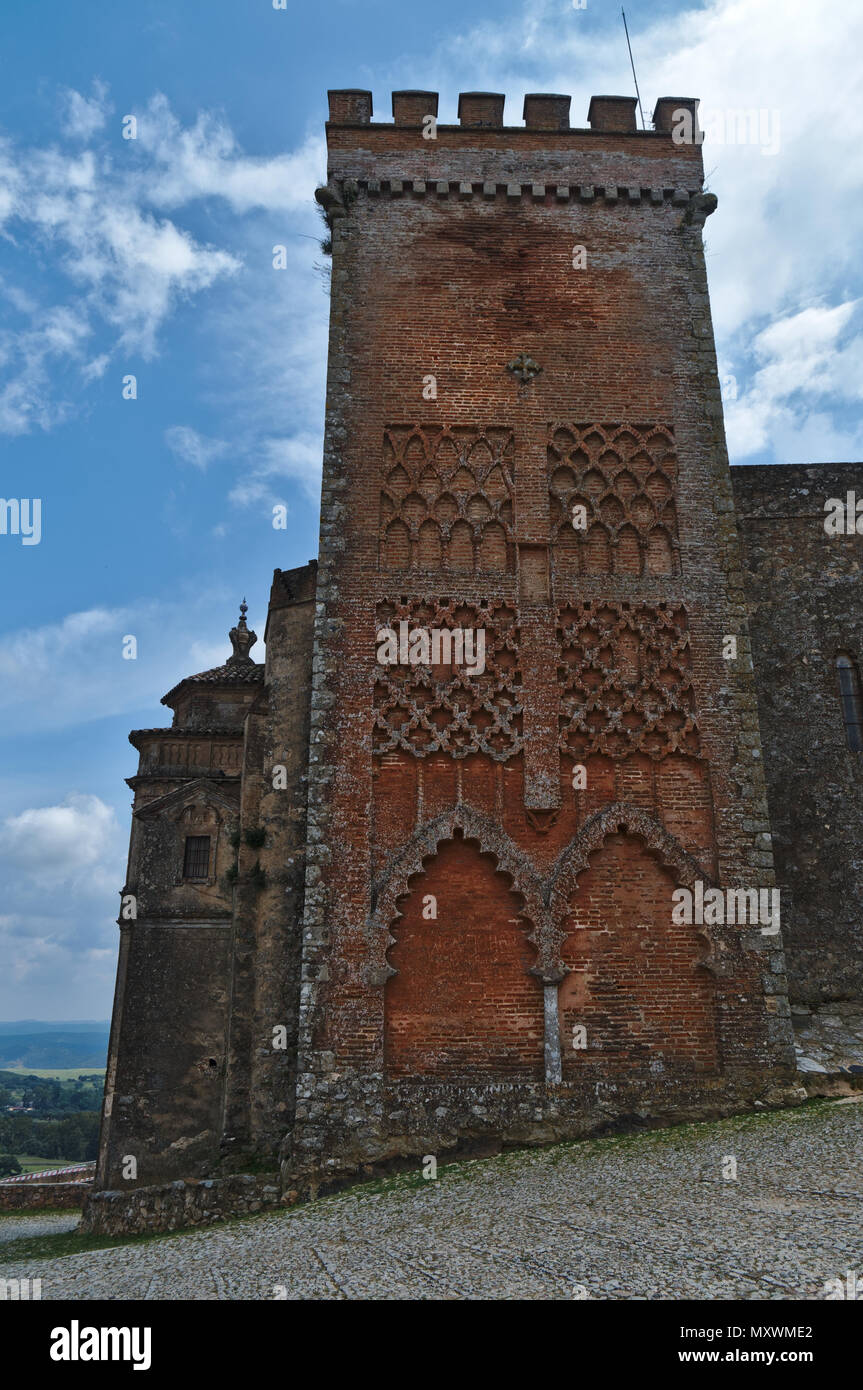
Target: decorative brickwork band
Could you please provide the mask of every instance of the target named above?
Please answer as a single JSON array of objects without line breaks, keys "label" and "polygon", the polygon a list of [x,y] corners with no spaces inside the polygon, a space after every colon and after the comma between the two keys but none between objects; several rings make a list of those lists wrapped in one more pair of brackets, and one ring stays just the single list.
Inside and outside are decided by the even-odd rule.
[{"label": "decorative brickwork band", "polygon": [[506,427],[488,428],[394,425],[385,431],[383,455],[383,481],[380,504],[380,568],[391,570],[448,570],[466,574],[514,571],[513,502],[513,432]]},{"label": "decorative brickwork band", "polygon": [[560,720],[560,748],[579,761],[596,752],[615,759],[642,752],[656,761],[677,752],[699,757],[700,751],[693,689],[687,617],[683,607],[637,605],[597,601],[561,607],[558,619],[562,697]]},{"label": "decorative brickwork band", "polygon": [[550,425],[547,452],[551,526],[550,535],[556,572],[562,576],[580,574],[675,575],[680,572],[676,508],[677,463],[671,427],[657,424],[565,425]]},{"label": "decorative brickwork band", "polygon": [[[398,636],[420,628],[437,632],[482,634],[482,670],[452,660],[441,664],[377,664],[375,683],[375,753],[379,756],[399,747],[421,758],[443,750],[458,759],[481,751],[496,761],[506,760],[522,749],[521,677],[518,663],[519,635],[514,609],[503,604],[466,604],[453,600],[427,597],[410,602],[392,601],[377,605],[377,631],[389,628]],[[453,639],[450,655],[457,650]]]}]

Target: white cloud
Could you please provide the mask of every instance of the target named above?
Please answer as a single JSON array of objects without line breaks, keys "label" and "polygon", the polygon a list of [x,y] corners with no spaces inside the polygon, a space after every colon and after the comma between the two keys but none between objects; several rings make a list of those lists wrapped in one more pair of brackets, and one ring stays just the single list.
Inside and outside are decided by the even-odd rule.
[{"label": "white cloud", "polygon": [[85,343],[91,332],[89,325],[66,306],[58,306],[44,313],[33,312],[29,328],[17,334],[7,330],[0,333],[0,354],[8,379],[0,391],[0,432],[15,435],[25,433],[35,426],[49,429],[68,417],[73,405],[57,394],[56,383],[51,380],[51,364],[77,357],[85,351]]},{"label": "white cloud", "polygon": [[[189,650],[189,670],[181,674],[193,674],[223,665],[231,651],[230,645],[225,641],[208,643],[199,641],[194,641]],[[262,660],[262,652],[257,652],[253,650],[253,654],[256,660]]]},{"label": "white cloud", "polygon": [[103,83],[96,81],[93,85],[94,94],[90,99],[73,89],[68,89],[62,93],[63,120],[63,133],[69,137],[87,142],[106,125],[111,108],[107,100],[107,87]]},{"label": "white cloud", "polygon": [[858,302],[853,300],[830,308],[812,307],[772,323],[757,336],[753,345],[755,358],[762,364],[756,375],[756,383],[770,396],[787,396],[797,391],[805,391],[817,394],[850,394],[859,398],[863,392],[861,379],[851,380],[834,370],[842,358],[838,345],[839,337],[850,321]]},{"label": "white cloud", "polygon": [[[79,366],[84,385],[103,373],[112,353],[135,351],[150,359],[156,354],[160,330],[181,302],[240,272],[242,262],[231,250],[202,244],[188,229],[153,211],[152,162],[119,164],[111,154],[90,149],[70,152],[53,146],[20,150],[7,140],[0,145],[0,219],[8,242],[19,251],[53,259],[55,269],[70,282],[66,300],[47,309],[18,296],[15,307],[30,315],[30,323],[17,333],[7,329],[2,346],[8,378],[0,401],[0,431],[22,433],[36,427],[47,429],[67,418],[71,404],[57,401],[57,383],[49,373],[49,359]],[[86,142],[104,127],[107,107],[103,88],[91,99],[66,91],[63,132],[68,138]],[[101,349],[90,357],[83,342],[98,329]],[[203,196],[203,189],[188,189],[188,199]],[[65,324],[68,332],[59,337],[55,329]],[[177,187],[183,183],[182,170],[177,170]],[[157,173],[160,179],[165,171],[160,162]]]},{"label": "white cloud", "polygon": [[230,500],[242,506],[247,506],[257,502],[264,502],[269,506],[284,499],[276,483],[287,480],[298,481],[309,500],[318,506],[320,499],[322,464],[322,438],[320,434],[298,434],[291,438],[270,438],[262,442],[257,460],[230,493]]},{"label": "white cloud", "polygon": [[[147,723],[162,724],[167,716],[160,704],[161,696],[182,678],[227,660],[231,650],[227,634],[236,617],[236,595],[208,591],[173,603],[143,602],[116,609],[104,607],[69,614],[62,621],[35,628],[25,628],[0,636],[0,713],[6,734],[26,734],[37,730],[60,728],[133,711],[147,710]],[[123,638],[129,633],[137,639],[137,659],[123,659]],[[263,660],[263,646],[253,649],[253,658]]]},{"label": "white cloud", "polygon": [[[287,240],[282,229],[261,218],[249,230],[248,264],[258,256],[258,273],[238,279],[211,312],[213,336],[222,347],[218,360],[221,381],[220,404],[229,412],[236,432],[231,451],[242,467],[229,499],[238,507],[290,501],[298,485],[307,504],[319,506],[328,331],[328,300],[315,269],[322,256],[313,238],[301,234],[288,241],[292,251],[286,271],[275,271],[268,256],[262,265],[260,247]],[[318,222],[312,208],[304,225],[316,231]]]},{"label": "white cloud", "polygon": [[241,262],[231,253],[199,245],[190,234],[167,220],[159,221],[131,204],[93,209],[87,198],[68,208],[68,215],[55,235],[62,235],[68,248],[67,268],[73,277],[91,286],[91,304],[108,324],[118,330],[117,348],[136,351],[147,357],[155,356],[158,332],[181,298],[207,289],[219,279],[237,273]]},{"label": "white cloud", "polygon": [[98,894],[88,895],[79,888],[72,890],[63,885],[45,889],[31,904],[23,898],[20,909],[0,917],[0,1016],[11,1018],[26,1016],[41,1018],[104,1017],[109,1011],[116,966],[118,932],[116,921],[124,864],[124,852],[118,852],[113,862],[111,880]]},{"label": "white cloud", "polygon": [[102,1012],[110,991],[116,947],[116,918],[119,891],[123,882],[128,840],[127,827],[120,825],[115,810],[95,795],[72,793],[53,805],[30,806],[0,821],[0,855],[4,868],[4,913],[0,920],[0,1015],[8,1017],[31,1013],[38,1017],[57,1008],[61,1016]]},{"label": "white cloud", "polygon": [[89,362],[84,364],[81,369],[81,374],[82,378],[85,383],[99,379],[104,375],[110,360],[108,354],[100,354]]},{"label": "white cloud", "polygon": [[754,337],[745,358],[754,365],[746,389],[734,400],[726,400],[725,411],[729,451],[734,459],[749,457],[770,448],[787,462],[853,458],[863,451],[863,428],[849,428],[830,418],[829,407],[863,400],[863,334],[854,331],[859,301],[851,300],[833,307],[813,306],[772,322]]},{"label": "white cloud", "polygon": [[[0,288],[28,322],[0,336],[0,359],[6,382],[0,390],[0,432],[15,434],[56,427],[75,413],[79,391],[104,376],[114,356],[136,352],[149,359],[157,354],[162,331],[185,301],[219,285],[223,293],[210,305],[209,371],[223,373],[226,383],[216,394],[230,419],[230,438],[210,438],[182,424],[169,428],[165,441],[181,461],[201,470],[230,451],[249,476],[237,484],[233,499],[243,504],[266,495],[270,476],[299,482],[315,505],[319,497],[320,437],[310,458],[308,436],[324,391],[328,305],[313,267],[320,221],[311,193],[327,167],[323,135],[310,136],[295,151],[268,158],[245,155],[224,119],[206,111],[185,127],[159,94],[137,111],[138,139],[126,142],[119,158],[104,133],[109,107],[106,88],[96,84],[90,97],[69,90],[63,93],[65,135],[80,147],[19,149],[7,141],[0,145],[0,218],[12,247],[50,257],[70,288],[65,301],[45,308],[5,282]],[[224,244],[207,245],[180,220],[204,202],[209,208],[208,224]],[[271,246],[285,241],[293,250],[286,272],[272,269]]]},{"label": "white cloud", "polygon": [[297,151],[272,157],[245,156],[226,122],[212,113],[199,113],[194,125],[184,129],[173,114],[165,97],[157,94],[138,117],[139,148],[152,159],[153,167],[147,180],[146,195],[156,206],[167,208],[182,206],[195,199],[213,197],[226,200],[235,212],[241,214],[260,209],[278,212],[292,212],[307,206],[313,190],[326,168],[326,149],[323,134],[311,135]]},{"label": "white cloud", "polygon": [[45,888],[62,884],[79,887],[86,884],[89,892],[104,887],[97,879],[119,830],[113,809],[96,796],[71,794],[62,804],[27,809],[7,818],[0,825],[0,851],[8,867]]},{"label": "white cloud", "polygon": [[188,426],[173,426],[165,431],[165,441],[170,449],[180,461],[189,464],[203,472],[213,460],[223,456],[228,448],[226,441],[206,437]]}]

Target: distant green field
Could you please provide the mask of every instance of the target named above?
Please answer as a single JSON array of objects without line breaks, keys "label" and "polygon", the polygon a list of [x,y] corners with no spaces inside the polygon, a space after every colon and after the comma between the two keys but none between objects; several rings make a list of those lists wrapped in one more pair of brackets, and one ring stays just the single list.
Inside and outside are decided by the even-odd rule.
[{"label": "distant green field", "polygon": [[59,1158],[42,1158],[30,1155],[16,1155],[24,1173],[28,1173],[69,1167],[80,1162],[80,1160],[71,1160]]},{"label": "distant green field", "polygon": [[0,1069],[24,1076],[29,1075],[37,1076],[47,1079],[74,1080],[81,1076],[91,1076],[98,1075],[104,1077],[106,1068],[102,1067],[44,1068],[31,1068],[16,1066],[11,1066]]}]

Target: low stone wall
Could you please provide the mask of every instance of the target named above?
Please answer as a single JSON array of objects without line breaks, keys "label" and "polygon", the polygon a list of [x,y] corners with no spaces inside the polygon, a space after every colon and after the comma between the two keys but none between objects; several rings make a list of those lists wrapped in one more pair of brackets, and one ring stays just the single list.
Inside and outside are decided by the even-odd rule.
[{"label": "low stone wall", "polygon": [[40,1170],[29,1173],[23,1173],[0,1180],[4,1184],[16,1185],[48,1183],[57,1184],[80,1182],[88,1180],[92,1181],[95,1177],[96,1161],[70,1165],[62,1168]]},{"label": "low stone wall", "polygon": [[218,1179],[191,1181],[177,1181],[163,1185],[120,1191],[109,1190],[91,1193],[87,1199],[80,1228],[82,1233],[113,1235],[166,1231],[216,1222],[232,1217],[250,1214],[280,1205],[280,1189],[272,1175],[263,1178],[241,1174]]},{"label": "low stone wall", "polygon": [[0,1183],[0,1211],[18,1210],[32,1208],[58,1208],[71,1209],[83,1207],[92,1187],[92,1180],[83,1182],[63,1183],[54,1182],[11,1184]]},{"label": "low stone wall", "polygon": [[[409,1127],[409,1134],[388,1136],[370,1159],[367,1148],[359,1154],[351,1148],[353,1133],[333,1130],[329,1153],[295,1151],[282,1161],[280,1175],[235,1174],[217,1178],[170,1182],[163,1185],[93,1192],[88,1196],[79,1229],[83,1233],[114,1235],[156,1233],[210,1224],[304,1201],[370,1177],[400,1170],[426,1153],[444,1154],[451,1158],[496,1152],[502,1147],[543,1145],[610,1132],[623,1132],[678,1123],[718,1119],[760,1107],[781,1107],[803,1103],[808,1097],[795,1072],[788,1068],[781,1086],[761,1086],[760,1097],[753,1102],[745,1077],[736,1089],[726,1076],[684,1091],[679,1079],[665,1078],[671,1100],[666,1108],[641,1105],[621,1106],[622,1079],[610,1087],[616,1096],[612,1108],[574,1106],[570,1112],[565,1103],[579,1088],[563,1086],[555,1087],[555,1116],[535,1118],[536,1098],[525,1091],[547,1094],[549,1087],[486,1086],[484,1096],[510,1106],[506,1119],[498,1112],[475,1116],[469,1133],[464,1123],[442,1138],[440,1121],[418,1111],[418,1094],[388,1094],[388,1103]],[[422,1097],[427,1111],[440,1104],[442,1093],[426,1086]],[[459,1088],[443,1088],[451,1105]]]},{"label": "low stone wall", "polygon": [[[793,1065],[768,1068],[757,1055],[752,1065],[708,1073],[666,1062],[663,1071],[609,1071],[600,1060],[584,1064],[584,1080],[548,1086],[543,1082],[427,1082],[421,1086],[410,1081],[388,1082],[381,1076],[339,1076],[334,1082],[301,1073],[298,1094],[315,1085],[326,1120],[312,1141],[296,1131],[283,1145],[282,1189],[295,1200],[311,1199],[338,1186],[412,1162],[418,1166],[425,1154],[450,1159],[491,1154],[505,1148],[536,1146],[725,1118],[737,1113],[800,1104],[808,1098]],[[381,1120],[376,1128],[338,1122],[346,1102],[326,1113],[327,1085],[357,1099],[356,1113],[370,1112],[374,1101]]]}]

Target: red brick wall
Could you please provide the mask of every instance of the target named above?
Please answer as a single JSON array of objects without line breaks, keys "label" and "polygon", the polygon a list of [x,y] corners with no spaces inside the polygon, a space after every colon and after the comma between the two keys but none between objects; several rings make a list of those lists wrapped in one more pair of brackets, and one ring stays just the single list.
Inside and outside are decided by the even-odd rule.
[{"label": "red brick wall", "polygon": [[[527,926],[518,914],[521,903],[488,857],[481,856],[477,846],[460,838],[445,843],[402,905],[403,915],[392,929],[396,942],[388,956],[398,974],[387,983],[385,997],[385,1066],[388,1075],[456,1079],[539,1079],[542,1074],[543,1042],[543,999],[541,983],[528,972],[536,957],[526,938]],[[422,918],[423,899],[430,894],[436,899],[437,920]]]},{"label": "red brick wall", "polygon": [[[706,1067],[716,1064],[713,990],[709,975],[697,965],[706,950],[694,927],[671,923],[671,899],[675,880],[634,835],[611,834],[579,878],[578,891],[570,898],[570,933],[562,953],[570,972],[559,987],[559,1009],[564,1077],[575,1078],[585,1062],[601,1061],[604,1071],[643,1065],[650,1060],[687,1061]],[[573,1047],[573,1025],[586,1026],[586,1049]]]}]

